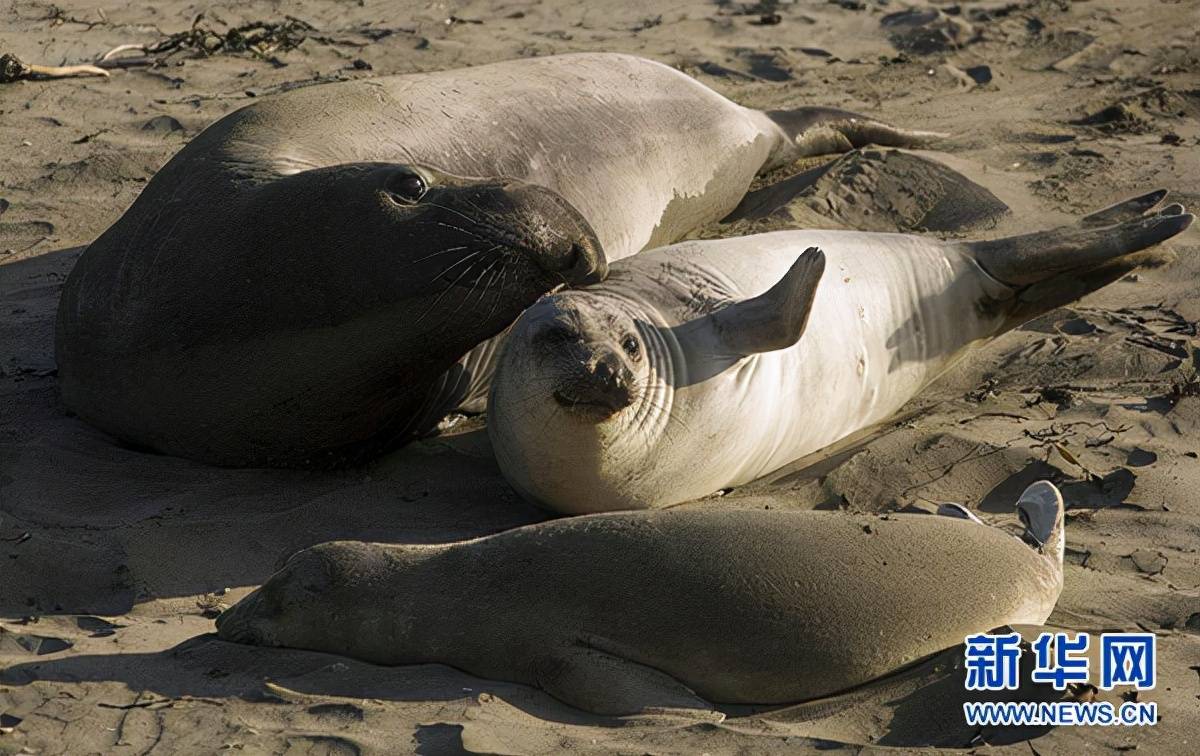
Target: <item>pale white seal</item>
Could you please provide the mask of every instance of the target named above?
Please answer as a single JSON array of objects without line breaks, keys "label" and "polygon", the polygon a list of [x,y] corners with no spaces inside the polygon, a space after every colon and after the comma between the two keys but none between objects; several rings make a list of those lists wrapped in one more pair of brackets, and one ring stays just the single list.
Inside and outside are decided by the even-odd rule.
[{"label": "pale white seal", "polygon": [[1194,220],[1177,205],[1143,217],[1165,194],[1158,191],[1089,216],[1077,226],[986,242],[948,242],[919,236],[837,231],[789,231],[712,241],[687,242],[645,253],[613,267],[605,284],[542,298],[516,322],[504,349],[492,391],[488,428],[501,469],[517,490],[544,506],[570,514],[672,505],[747,482],[888,418],[964,353],[1040,313],[1073,300],[1117,278],[1139,262],[1129,255],[1178,234]]}]

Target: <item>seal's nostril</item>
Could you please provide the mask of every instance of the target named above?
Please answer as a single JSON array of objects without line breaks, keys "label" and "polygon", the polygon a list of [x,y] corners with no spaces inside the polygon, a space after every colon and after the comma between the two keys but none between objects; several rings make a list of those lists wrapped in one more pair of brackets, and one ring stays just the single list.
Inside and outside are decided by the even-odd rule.
[{"label": "seal's nostril", "polygon": [[562,257],[563,266],[562,270],[572,285],[583,286],[601,282],[607,277],[608,269],[607,261],[596,240],[585,237],[573,241]]},{"label": "seal's nostril", "polygon": [[564,258],[564,269],[571,269],[578,265],[585,254],[583,247],[579,242],[572,242]]}]

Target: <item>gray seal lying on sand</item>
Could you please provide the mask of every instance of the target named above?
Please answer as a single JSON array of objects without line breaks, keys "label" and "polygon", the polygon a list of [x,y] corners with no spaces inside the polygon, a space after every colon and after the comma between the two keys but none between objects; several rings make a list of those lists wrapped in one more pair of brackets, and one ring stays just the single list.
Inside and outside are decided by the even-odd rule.
[{"label": "gray seal lying on sand", "polygon": [[966,352],[1044,312],[1070,302],[1120,277],[1145,259],[1133,254],[1182,232],[1194,220],[1177,204],[1144,216],[1166,193],[1155,192],[1093,214],[1075,226],[993,241],[965,242],[897,234],[803,230],[673,245],[615,264],[605,284],[542,298],[513,325],[493,383],[487,428],[505,477],[528,498],[554,510],[571,514],[672,505],[745,483],[887,419]]},{"label": "gray seal lying on sand", "polygon": [[757,173],[799,156],[868,143],[913,144],[923,136],[826,107],[764,112],[741,107],[666,65],[625,55],[577,54],[304,88],[257,101],[210,126],[161,169],[127,213],[87,249],[66,283],[58,316],[56,351],[64,400],[79,416],[129,443],[222,465],[296,465],[333,463],[368,455],[426,429],[456,405],[484,397],[494,347],[456,364],[468,351],[500,332],[531,302],[557,285],[586,283],[603,277],[605,263],[675,239],[734,208]]},{"label": "gray seal lying on sand", "polygon": [[808,511],[683,509],[602,514],[540,523],[478,539],[444,545],[390,545],[335,541],[298,552],[264,585],[217,618],[219,637],[230,641],[333,652],[380,664],[444,663],[482,677],[534,685],[578,709],[618,716],[655,708],[711,709],[711,704],[784,704],[825,696],[861,684],[962,642],[966,635],[1010,624],[1043,624],[1062,590],[1063,508],[1060,492],[1045,480],[1028,487],[1016,507],[1026,526],[1024,542],[1003,530],[952,517],[906,514],[879,517]]}]

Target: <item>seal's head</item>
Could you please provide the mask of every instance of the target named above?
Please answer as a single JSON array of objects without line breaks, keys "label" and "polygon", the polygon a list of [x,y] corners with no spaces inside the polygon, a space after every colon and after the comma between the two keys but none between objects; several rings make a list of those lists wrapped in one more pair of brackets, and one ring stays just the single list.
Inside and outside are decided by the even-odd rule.
[{"label": "seal's head", "polygon": [[551,509],[574,514],[598,510],[592,499],[622,503],[621,508],[638,508],[638,503],[625,495],[627,488],[636,488],[637,475],[620,472],[651,465],[666,435],[672,434],[671,405],[674,394],[670,335],[653,307],[607,290],[582,289],[545,296],[522,315],[509,334],[492,385],[487,426],[502,469],[510,483],[527,498]]},{"label": "seal's head", "polygon": [[[508,325],[534,298],[561,284],[583,285],[603,280],[608,268],[599,240],[586,219],[558,193],[537,185],[506,178],[477,179],[454,176],[427,167],[388,163],[352,163],[305,171],[268,183],[260,188],[261,196],[247,204],[273,236],[273,250],[310,249],[331,261],[319,267],[340,278],[359,273],[352,299],[360,301],[367,292],[394,306],[443,294],[438,306],[456,319],[472,319],[474,327],[495,332]],[[305,258],[305,271],[314,264]]]},{"label": "seal's head", "polygon": [[540,296],[560,286],[594,283],[606,276],[607,264],[600,242],[586,219],[557,192],[510,178],[460,178],[420,166],[386,163],[349,163],[266,177],[251,173],[215,188],[172,169],[159,175],[127,215],[87,250],[63,292],[56,343],[64,400],[83,417],[129,443],[225,465],[325,465],[357,460],[421,431],[454,406],[457,396],[443,396],[443,375],[468,351],[503,330]]},{"label": "seal's head", "polygon": [[556,406],[564,416],[581,423],[600,423],[608,421],[637,404],[649,378],[646,342],[648,327],[620,308],[588,306],[587,298],[554,295],[536,304],[519,337],[529,344],[529,366]]},{"label": "seal's head", "polygon": [[[263,585],[217,617],[216,624],[219,636],[224,640],[255,645],[312,648],[316,645],[316,637],[305,637],[310,633],[326,634],[329,624],[313,622],[314,618],[325,612],[331,620],[338,620],[340,602],[337,595],[339,576],[344,570],[344,559],[336,544],[323,545],[296,553]],[[319,623],[326,625],[318,630]]]},{"label": "seal's head", "polygon": [[[266,583],[217,617],[216,624],[220,639],[245,644],[341,652],[382,663],[393,663],[411,640],[402,632],[404,612],[411,610],[402,595],[421,595],[416,591],[405,590],[402,579],[389,579],[389,575],[404,575],[407,564],[421,561],[403,551],[393,552],[376,544],[344,541],[323,543],[295,553]],[[379,622],[378,594],[389,587],[397,587],[400,597],[388,608],[393,622]]]}]

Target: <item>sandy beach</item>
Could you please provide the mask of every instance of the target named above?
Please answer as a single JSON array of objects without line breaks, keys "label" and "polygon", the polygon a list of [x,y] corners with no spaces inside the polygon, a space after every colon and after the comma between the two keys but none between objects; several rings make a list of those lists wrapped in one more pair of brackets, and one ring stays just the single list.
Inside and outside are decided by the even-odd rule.
[{"label": "sandy beach", "polygon": [[[513,753],[754,753],[949,748],[1029,754],[1129,751],[1185,755],[1200,748],[1200,340],[1200,232],[1193,228],[1160,249],[1159,263],[1010,333],[955,367],[886,427],[819,459],[803,460],[746,487],[684,506],[934,512],[939,502],[962,502],[989,523],[1013,523],[1012,503],[1028,483],[1047,478],[1061,487],[1068,506],[1066,585],[1049,625],[1074,631],[1143,630],[1158,635],[1159,686],[1140,699],[1158,702],[1161,721],[1155,727],[968,728],[961,718],[962,678],[954,648],[898,676],[841,697],[777,711],[730,710],[722,724],[663,715],[605,719],[577,711],[530,687],[482,680],[442,665],[387,669],[325,654],[237,646],[215,639],[213,617],[264,581],[288,554],[335,538],[426,544],[468,538],[544,519],[505,483],[492,457],[482,417],[461,420],[444,432],[360,467],[329,472],[222,469],[126,448],[64,410],[55,380],[54,319],[62,284],[84,247],[121,216],[158,168],[207,125],[258,97],[309,85],[575,51],[623,51],[674,65],[739,103],[759,108],[828,104],[951,136],[920,155],[966,175],[1011,209],[975,218],[971,236],[995,237],[1050,227],[1157,187],[1194,212],[1200,204],[1200,0],[1029,0],[944,3],[850,0],[746,4],[730,2],[380,2],[102,3],[13,1],[0,21],[0,50],[43,65],[87,63],[120,44],[152,44],[196,26],[220,32],[251,22],[287,24],[270,49],[197,51],[186,41],[159,64],[113,68],[110,77],[20,81],[0,86],[0,753]],[[776,216],[713,226],[698,235],[715,236],[795,225],[936,233],[944,196],[935,173],[915,171],[903,156],[866,149]]]}]

